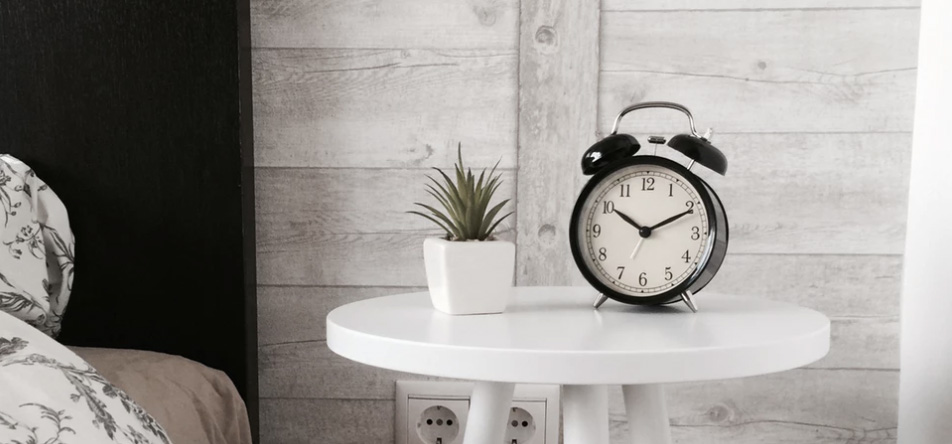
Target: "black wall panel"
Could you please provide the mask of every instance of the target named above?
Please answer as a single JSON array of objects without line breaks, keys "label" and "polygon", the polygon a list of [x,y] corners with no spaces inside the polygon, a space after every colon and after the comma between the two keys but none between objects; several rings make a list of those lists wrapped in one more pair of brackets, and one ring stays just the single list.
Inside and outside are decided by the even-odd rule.
[{"label": "black wall panel", "polygon": [[11,153],[31,165],[66,203],[77,240],[74,290],[65,318],[61,341],[73,345],[147,349],[182,355],[227,372],[246,399],[254,425],[257,421],[253,161],[247,0],[170,1],[118,0],[76,0],[42,1],[0,0],[0,152]]}]

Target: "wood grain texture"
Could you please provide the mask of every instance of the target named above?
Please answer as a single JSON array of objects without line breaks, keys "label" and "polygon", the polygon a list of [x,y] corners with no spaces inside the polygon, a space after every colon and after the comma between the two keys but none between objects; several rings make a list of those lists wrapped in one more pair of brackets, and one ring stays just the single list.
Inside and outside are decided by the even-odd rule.
[{"label": "wood grain texture", "polygon": [[[714,137],[713,142],[724,151],[731,163],[726,176],[720,176],[700,167],[694,169],[718,192],[726,208],[731,227],[729,253],[740,253],[895,254],[902,254],[905,231],[905,217],[909,175],[911,136],[907,134],[839,134],[727,134]],[[686,158],[667,149],[679,162]]]},{"label": "wood grain texture", "polygon": [[[413,200],[431,201],[423,191],[423,171],[367,170],[295,170],[267,171],[259,169],[258,174],[263,179],[258,202],[258,217],[261,221],[257,236],[258,282],[263,285],[426,286],[422,256],[422,242],[425,237],[440,235],[440,231],[424,219],[402,212],[411,209]],[[514,240],[511,218],[501,222],[497,236],[502,239]],[[512,189],[502,188],[494,203],[511,197]],[[363,187],[352,188],[352,184],[367,184]],[[391,232],[371,232],[374,228]],[[410,192],[408,182],[416,187]],[[416,198],[409,195],[414,192],[419,193]],[[514,208],[512,203],[505,208]]]},{"label": "wood grain texture", "polygon": [[517,0],[470,0],[463,2],[450,2],[439,0],[393,0],[387,1],[365,0],[251,0],[252,44],[257,48],[442,48],[481,48],[514,49],[516,45],[519,9]]},{"label": "wood grain texture", "polygon": [[[812,9],[796,11],[765,11],[605,12],[602,16],[601,70],[606,71],[628,71],[726,77],[753,82],[761,82],[840,85],[859,87],[878,73],[915,70],[916,65],[919,13],[918,9]],[[657,44],[660,35],[664,36],[664,44]],[[730,32],[716,33],[727,28]]]},{"label": "wood grain texture", "polygon": [[[886,443],[895,441],[899,374],[894,371],[854,370],[810,370],[804,369],[757,377],[730,380],[717,383],[694,383],[667,385],[668,405],[674,442],[732,443]],[[627,430],[620,390],[612,387],[609,394],[613,443],[626,442]]]},{"label": "wood grain texture", "polygon": [[718,274],[706,289],[697,295],[697,302],[703,307],[705,294],[709,292],[755,296],[792,303],[820,311],[829,317],[841,319],[860,318],[893,318],[899,315],[902,261],[900,256],[845,255],[729,255]]},{"label": "wood grain texture", "polygon": [[899,316],[889,318],[853,319],[833,319],[831,326],[831,350],[825,358],[809,366],[811,368],[824,368],[831,369],[854,368],[882,370],[899,370],[900,366],[899,343]]},{"label": "wood grain texture", "polygon": [[438,379],[436,378],[391,371],[365,365],[339,356],[328,349],[325,341],[315,341],[264,346],[259,347],[260,391],[262,397],[283,398],[385,399],[392,400],[394,395],[394,382],[399,379]]},{"label": "wood grain texture", "polygon": [[575,186],[580,176],[577,156],[567,155],[575,147],[586,147],[595,141],[598,88],[599,3],[583,0],[559,0],[548,2],[526,1],[521,3],[519,74],[519,169],[517,231],[521,234],[517,248],[517,284],[562,284],[578,281],[579,273],[572,263],[562,260],[566,251],[568,221],[577,191]]},{"label": "wood grain texture", "polygon": [[514,49],[420,50],[261,49],[253,53],[256,166],[323,167],[414,167],[449,166],[455,161],[457,144],[462,143],[466,158],[475,166],[491,166],[501,160],[500,167],[515,167],[516,116],[517,102],[516,53]]},{"label": "wood grain texture", "polygon": [[[383,233],[379,234],[312,234],[274,244],[258,246],[258,282],[262,285],[332,286],[337,285],[364,286],[426,286],[422,260],[422,241],[428,234]],[[863,315],[864,305],[875,307],[880,303],[869,294],[884,294],[883,288],[875,286],[887,280],[898,278],[900,270],[888,270],[876,275],[876,267],[866,270],[855,269],[880,263],[881,256],[872,256],[870,261],[851,261],[857,256],[818,255],[772,255],[730,253],[725,261],[724,267],[706,291],[721,291],[770,297],[779,289],[785,293],[801,292],[821,298],[829,287],[854,289],[855,295],[845,294],[843,304],[849,304],[858,310],[855,314]],[[787,268],[767,268],[775,264],[794,264]],[[513,232],[500,233],[504,239],[512,240]],[[824,268],[810,264],[828,264]],[[752,270],[761,270],[759,276]],[[813,274],[802,272],[811,269]],[[827,303],[839,305],[840,301]],[[857,282],[867,278],[868,282]],[[837,290],[832,294],[843,294]]]},{"label": "wood grain texture", "polygon": [[[258,235],[259,244],[293,243],[309,236],[325,233],[347,234],[366,233],[421,233],[438,236],[443,231],[421,216],[405,213],[409,210],[421,210],[412,203],[419,202],[439,208],[438,202],[426,193],[424,184],[429,182],[427,175],[441,180],[438,172],[431,170],[275,168],[257,169],[257,192],[259,196],[256,207],[259,230]],[[492,203],[515,198],[515,172],[511,170],[496,170],[501,174],[502,182]],[[511,203],[504,208],[515,209],[515,205]],[[478,175],[482,169],[476,168],[473,173]]]},{"label": "wood grain texture", "polygon": [[[603,72],[600,79],[599,128],[607,133],[618,111],[631,104],[653,100],[666,100],[682,103],[689,107],[696,117],[699,131],[710,127],[721,133],[907,132],[912,130],[915,76],[914,70],[870,74],[854,82],[769,82],[740,78],[661,73],[625,72]],[[638,116],[637,126],[631,126],[635,120],[626,121],[621,130],[647,130],[667,134],[686,133],[687,126],[683,116],[673,117],[669,112],[649,111]]]},{"label": "wood grain texture", "polygon": [[426,286],[422,248],[426,234],[314,234],[297,238],[292,242],[267,245],[258,240],[258,284],[263,285],[316,285],[331,286],[354,285],[381,286]]},{"label": "wood grain texture", "polygon": [[410,292],[425,291],[425,287],[273,287],[264,286],[258,288],[258,346],[308,341],[326,340],[326,316],[331,310],[345,304],[370,298]]},{"label": "wood grain texture", "polygon": [[808,9],[881,8],[918,8],[921,0],[708,0],[704,1],[694,0],[601,0],[603,13],[609,11],[658,11],[662,10],[673,11],[685,10],[696,11],[723,10],[751,10],[761,12],[773,10]]},{"label": "wood grain texture", "polygon": [[[706,293],[753,295],[796,304],[817,310],[835,319],[844,320],[880,320],[891,324],[899,314],[899,303],[902,263],[900,256],[845,255],[730,255],[723,268],[707,289],[697,295],[697,303],[703,306]],[[324,322],[326,314],[332,309],[343,304],[367,298],[407,292],[424,291],[426,287],[278,287],[260,286],[258,292],[259,345],[320,340],[325,338]]]},{"label": "wood grain texture", "polygon": [[394,405],[392,401],[319,399],[261,399],[261,418],[262,444],[387,444],[393,442],[393,429]]}]

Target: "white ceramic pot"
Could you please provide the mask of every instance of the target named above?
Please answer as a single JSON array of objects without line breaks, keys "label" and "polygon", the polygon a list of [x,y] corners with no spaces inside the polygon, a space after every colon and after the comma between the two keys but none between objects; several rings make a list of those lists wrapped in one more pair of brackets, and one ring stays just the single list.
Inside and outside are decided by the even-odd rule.
[{"label": "white ceramic pot", "polygon": [[505,310],[512,292],[514,275],[515,247],[513,243],[505,241],[471,241],[457,242],[436,238],[427,238],[424,242],[424,258],[429,290],[433,306],[439,311],[453,315],[501,313]]}]

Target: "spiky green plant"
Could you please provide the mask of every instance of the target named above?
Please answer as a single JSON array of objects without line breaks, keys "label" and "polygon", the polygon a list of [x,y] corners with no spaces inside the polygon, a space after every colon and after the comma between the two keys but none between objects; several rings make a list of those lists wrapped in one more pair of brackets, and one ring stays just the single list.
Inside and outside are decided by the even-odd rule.
[{"label": "spiky green plant", "polygon": [[487,175],[485,169],[476,178],[471,169],[464,169],[460,144],[458,148],[458,162],[455,166],[455,183],[448,175],[438,168],[433,167],[442,177],[442,183],[429,175],[425,176],[433,183],[427,183],[427,192],[439,202],[444,211],[440,211],[432,206],[417,202],[414,204],[426,210],[429,214],[419,211],[408,211],[408,213],[419,215],[433,222],[446,232],[446,239],[455,241],[480,240],[493,240],[493,232],[500,222],[512,214],[512,211],[496,219],[497,214],[510,199],[506,199],[490,208],[490,202],[501,183],[501,174],[496,174],[497,163]]}]

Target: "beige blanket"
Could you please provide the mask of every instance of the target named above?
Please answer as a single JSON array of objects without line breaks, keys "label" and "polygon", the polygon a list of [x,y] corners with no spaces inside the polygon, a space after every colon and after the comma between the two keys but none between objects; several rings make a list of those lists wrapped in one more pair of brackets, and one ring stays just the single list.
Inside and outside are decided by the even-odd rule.
[{"label": "beige blanket", "polygon": [[182,357],[146,351],[70,347],[74,352],[87,361],[107,379],[125,392],[155,418],[166,430],[173,443],[180,444],[252,444],[246,407],[230,379],[222,372]]}]

